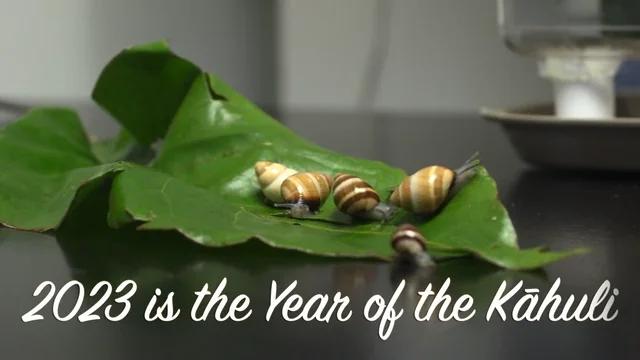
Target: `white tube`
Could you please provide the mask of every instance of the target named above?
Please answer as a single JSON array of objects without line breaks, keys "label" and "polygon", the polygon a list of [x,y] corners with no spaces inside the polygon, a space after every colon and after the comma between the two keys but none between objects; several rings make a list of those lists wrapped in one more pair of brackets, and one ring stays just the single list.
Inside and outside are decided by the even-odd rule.
[{"label": "white tube", "polygon": [[554,85],[555,95],[555,113],[557,117],[579,119],[602,119],[615,117],[615,92],[613,78],[608,81],[596,81],[592,82],[584,81],[575,81],[577,82],[557,80]]},{"label": "white tube", "polygon": [[555,116],[565,119],[603,119],[616,117],[614,77],[624,56],[622,52],[600,47],[582,49],[549,49],[544,55],[539,64],[539,75],[548,79],[554,83],[555,107]]}]

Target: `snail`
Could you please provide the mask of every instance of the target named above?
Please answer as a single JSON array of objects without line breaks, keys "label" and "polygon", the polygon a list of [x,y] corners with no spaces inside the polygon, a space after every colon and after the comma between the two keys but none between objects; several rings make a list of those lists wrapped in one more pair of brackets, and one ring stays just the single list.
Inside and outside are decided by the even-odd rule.
[{"label": "snail", "polygon": [[391,245],[398,255],[398,260],[409,262],[420,267],[430,267],[435,265],[435,262],[427,252],[426,240],[416,227],[410,224],[399,225],[392,235],[391,240]]},{"label": "snail", "polygon": [[335,205],[338,210],[352,216],[372,220],[377,220],[386,221],[392,218],[396,211],[395,207],[387,204],[381,203],[379,195],[370,184],[359,178],[349,174],[339,173],[334,177],[332,190]]},{"label": "snail", "polygon": [[292,217],[299,218],[315,214],[326,201],[331,193],[332,179],[330,176],[320,172],[304,172],[297,173],[288,177],[282,182],[281,191],[282,203],[275,203],[274,206],[280,208],[288,208],[287,214]]},{"label": "snail", "polygon": [[267,199],[274,203],[283,202],[284,200],[281,194],[281,186],[284,180],[290,176],[299,172],[289,168],[284,165],[278,163],[267,161],[257,161],[254,167],[256,176],[262,192]]},{"label": "snail", "polygon": [[411,212],[422,214],[431,214],[439,210],[442,205],[452,192],[452,188],[457,185],[462,176],[479,165],[479,161],[471,161],[479,154],[477,153],[456,170],[452,170],[446,167],[437,165],[429,166],[417,171],[412,175],[404,179],[398,186],[394,188],[389,198],[390,204]]}]

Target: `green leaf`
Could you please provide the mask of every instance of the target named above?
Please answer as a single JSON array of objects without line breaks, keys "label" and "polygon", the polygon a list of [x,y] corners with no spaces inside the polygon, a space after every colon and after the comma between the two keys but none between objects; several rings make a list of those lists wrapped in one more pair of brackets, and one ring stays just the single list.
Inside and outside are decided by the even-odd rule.
[{"label": "green leaf", "polygon": [[[204,246],[217,247],[239,244],[253,238],[272,246],[326,256],[367,257],[388,260],[394,255],[389,243],[393,225],[375,230],[372,225],[346,227],[327,222],[305,221],[296,226],[292,220],[271,216],[269,211],[250,205],[242,206],[227,201],[217,194],[188,184],[180,180],[149,168],[135,167],[121,174],[115,179],[112,190],[110,220],[112,226],[119,227],[133,220],[144,222],[138,229],[145,230],[177,230],[188,238]],[[440,215],[439,221],[419,225],[419,229],[428,236],[431,253],[442,258],[461,256],[456,251],[472,252],[492,263],[505,268],[523,270],[535,269],[574,254],[582,253],[583,249],[561,252],[545,252],[538,249],[520,250],[500,241],[511,240],[511,236],[499,236],[496,232],[507,234],[500,225],[487,226],[495,222],[472,222],[461,224],[455,232],[443,231],[439,226],[456,221],[459,216],[474,214],[468,206],[460,206],[466,193],[476,190],[483,191],[482,184],[483,175],[478,175],[448,206]],[[494,243],[487,243],[488,238]]]},{"label": "green leaf", "polygon": [[201,73],[200,69],[192,63],[172,53],[169,49],[166,41],[160,41],[132,47],[123,51],[111,60],[102,71],[93,90],[92,97],[96,103],[118,120],[123,127],[128,130],[140,144],[147,146],[164,135],[193,79]]},{"label": "green leaf", "polygon": [[250,204],[243,205],[229,202],[220,195],[194,186],[156,170],[143,167],[134,167],[116,177],[112,186],[109,219],[111,226],[120,227],[132,220],[145,222],[138,228],[144,230],[177,230],[188,238],[204,246],[219,247],[243,243],[252,238],[261,240],[269,245],[306,252],[331,256],[372,257],[387,259],[393,254],[388,241],[388,232],[381,230],[372,230],[369,225],[354,229],[329,223],[315,222],[309,221],[300,226],[296,226],[288,219],[272,216],[261,208]]},{"label": "green leaf", "polygon": [[140,145],[130,134],[126,129],[121,129],[118,135],[113,138],[100,140],[92,142],[92,150],[101,162],[106,163],[120,161],[125,161],[140,164],[146,164],[153,160],[155,156],[155,152],[152,147]]},{"label": "green leaf", "polygon": [[93,152],[102,163],[108,163],[123,160],[134,150],[137,144],[135,140],[126,129],[122,129],[115,138],[98,140],[91,144]]},{"label": "green leaf", "polygon": [[327,201],[319,214],[311,219],[298,221],[276,216],[280,211],[266,206],[261,199],[253,167],[257,161],[266,160],[279,162],[299,171],[321,171],[331,175],[344,172],[363,178],[380,192],[399,183],[407,174],[403,171],[380,162],[348,157],[322,148],[300,137],[265,113],[214,75],[204,73],[197,77],[183,99],[168,130],[152,169],[136,167],[118,176],[113,184],[109,221],[112,226],[122,226],[132,221],[141,222],[140,229],[176,230],[195,242],[210,247],[228,246],[245,242],[252,237],[272,246],[326,256],[369,257],[389,260],[394,254],[389,241],[394,228],[401,222],[414,222],[429,240],[429,246],[433,255],[445,258],[473,254],[499,266],[514,269],[532,269],[582,251],[542,252],[537,249],[518,251],[515,231],[506,211],[498,199],[495,183],[484,168],[479,168],[478,173],[432,222],[420,222],[401,216],[391,223],[383,226],[377,223],[341,223],[332,200]]},{"label": "green leaf", "polygon": [[[430,253],[442,259],[472,255],[507,269],[534,269],[584,250],[553,252],[538,248],[522,250],[518,248],[516,233],[507,212],[498,199],[496,185],[485,168],[479,167],[476,174],[433,219],[426,221],[402,212],[389,224],[355,221],[337,211],[332,198],[328,199],[319,214],[306,220],[291,220],[263,202],[254,172],[254,164],[261,160],[280,162],[298,171],[320,171],[328,174],[347,173],[361,177],[381,193],[402,181],[407,175],[404,171],[381,162],[349,157],[323,148],[299,136],[272,118],[217,77],[200,71],[196,66],[172,53],[165,41],[132,47],[116,56],[102,72],[93,93],[94,99],[120,122],[123,130],[118,137],[91,144],[76,114],[69,109],[51,108],[32,110],[19,120],[0,131],[0,223],[20,229],[42,231],[57,228],[69,212],[77,208],[102,185],[109,186],[107,224],[114,228],[130,228],[134,223],[138,230],[174,230],[196,244],[212,248],[234,245],[257,239],[272,247],[331,257],[370,258],[389,260],[394,254],[389,242],[396,225],[408,222],[415,224],[427,238]],[[160,137],[163,144],[153,162],[131,160],[134,149],[147,149]],[[112,183],[103,180],[113,177]]]},{"label": "green leaf", "polygon": [[78,117],[74,111],[63,108],[42,108],[31,110],[20,118],[0,130],[0,165],[2,169],[0,176],[0,223],[8,227],[34,231],[46,231],[57,227],[65,216],[78,192],[82,187],[100,181],[106,174],[122,170],[126,165],[122,163],[102,164],[91,151],[91,146]]}]

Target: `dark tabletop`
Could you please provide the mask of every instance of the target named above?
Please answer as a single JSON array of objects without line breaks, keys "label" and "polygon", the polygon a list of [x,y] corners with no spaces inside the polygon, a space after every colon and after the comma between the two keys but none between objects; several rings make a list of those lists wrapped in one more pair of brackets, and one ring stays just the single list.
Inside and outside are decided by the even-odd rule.
[{"label": "dark tabletop", "polygon": [[[411,172],[434,162],[454,167],[479,150],[483,163],[497,182],[501,199],[510,213],[522,247],[548,245],[553,251],[583,246],[591,251],[550,265],[541,273],[503,271],[467,258],[443,264],[426,280],[405,273],[408,283],[423,289],[429,281],[440,287],[446,277],[452,278],[448,292],[454,301],[463,294],[473,295],[476,315],[468,322],[414,321],[412,299],[403,293],[395,307],[405,309],[387,341],[379,339],[379,321],[367,322],[362,314],[366,300],[376,293],[390,299],[401,276],[387,263],[321,260],[311,257],[288,257],[261,244],[249,243],[242,249],[226,249],[205,254],[194,246],[170,247],[176,241],[151,233],[132,240],[104,229],[97,219],[84,218],[88,231],[69,230],[58,235],[26,233],[0,228],[0,359],[38,359],[47,357],[64,359],[158,359],[163,358],[234,359],[238,358],[311,359],[536,359],[540,358],[587,359],[640,359],[640,311],[636,306],[640,295],[639,264],[640,177],[636,175],[556,172],[532,168],[520,161],[499,127],[474,115],[359,116],[300,114],[283,117],[285,123],[298,133],[323,146],[354,156],[382,160]],[[511,287],[523,279],[525,287],[540,288],[542,298],[555,279],[561,278],[560,293],[564,304],[572,293],[576,297],[572,309],[586,293],[590,299],[606,279],[619,291],[612,310],[619,314],[612,322],[551,322],[545,319],[535,322],[503,321],[495,315],[488,323],[484,317],[488,306],[503,280]],[[35,287],[47,279],[59,288],[71,280],[81,281],[86,291],[82,312],[97,302],[104,290],[92,298],[88,294],[96,283],[107,279],[115,289],[125,279],[134,279],[138,286],[129,315],[117,323],[104,319],[82,323],[75,319],[63,323],[53,318],[51,302],[40,311],[45,320],[23,323],[20,317],[35,306],[47,291],[33,298]],[[328,323],[298,321],[284,322],[278,308],[269,322],[265,320],[273,280],[280,291],[297,279],[296,292],[306,299],[320,292],[332,296],[337,290],[350,297],[352,316],[347,322],[337,322],[334,316]],[[208,282],[212,293],[223,278],[227,279],[226,293],[230,301],[240,293],[250,296],[252,315],[244,322],[215,322],[213,309],[207,322],[194,322],[189,318],[196,291]],[[172,322],[145,322],[143,309],[157,286],[164,294],[175,290],[176,306],[181,307],[181,315]],[[77,286],[64,297],[59,308],[63,317],[75,305]],[[113,314],[122,309],[112,297],[95,313],[103,317],[105,305],[114,305]],[[504,309],[509,310],[524,293],[522,289]],[[85,216],[80,209],[75,216]]]}]

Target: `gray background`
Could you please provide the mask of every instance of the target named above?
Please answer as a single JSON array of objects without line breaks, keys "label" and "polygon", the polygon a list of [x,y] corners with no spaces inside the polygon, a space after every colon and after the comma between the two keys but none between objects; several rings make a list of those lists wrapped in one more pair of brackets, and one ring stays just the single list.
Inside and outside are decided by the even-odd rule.
[{"label": "gray background", "polygon": [[[18,1],[0,0],[0,41],[2,52],[0,59],[0,97],[6,101],[30,104],[69,104],[80,108],[90,129],[111,128],[112,124],[84,109],[90,102],[89,94],[102,67],[123,47],[167,37],[176,51],[223,78],[254,101],[263,106],[280,108],[286,111],[356,111],[362,108],[363,85],[374,40],[382,41],[388,34],[388,55],[380,76],[380,89],[373,105],[376,110],[386,112],[475,112],[482,105],[508,106],[545,100],[551,96],[550,84],[537,76],[535,61],[511,53],[504,47],[498,32],[496,2],[489,0],[401,0],[385,1],[363,0],[282,0],[278,1],[240,0],[116,0],[102,1],[94,0]],[[376,21],[376,5],[386,4],[383,21]],[[593,5],[593,1],[582,0],[575,3],[587,8]],[[531,11],[545,11],[542,6]]]}]

